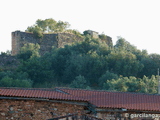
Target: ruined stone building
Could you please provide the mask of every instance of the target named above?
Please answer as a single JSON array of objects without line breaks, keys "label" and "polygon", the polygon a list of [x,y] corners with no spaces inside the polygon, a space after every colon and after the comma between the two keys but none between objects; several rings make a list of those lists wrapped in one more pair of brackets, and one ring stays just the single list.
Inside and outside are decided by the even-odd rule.
[{"label": "ruined stone building", "polygon": [[67,33],[58,33],[48,34],[44,34],[43,38],[41,39],[35,37],[34,34],[25,32],[17,31],[13,32],[12,33],[12,55],[15,55],[19,53],[20,49],[20,48],[24,46],[24,44],[31,43],[36,44],[37,42],[40,46],[40,54],[43,54],[48,51],[51,51],[52,47],[61,48],[59,47],[64,47],[64,45],[71,44],[75,42],[79,42],[83,40],[82,38],[77,36],[73,34]]},{"label": "ruined stone building", "polygon": [[86,30],[86,31],[90,36],[91,34],[91,37],[95,38],[99,38],[98,34],[99,33],[91,30]]},{"label": "ruined stone building", "polygon": [[[66,45],[73,44],[73,43],[83,41],[83,38],[74,34],[68,33],[59,33],[45,34],[44,33],[43,38],[36,38],[33,33],[22,32],[20,31],[14,31],[16,32],[12,32],[12,55],[17,55],[22,47],[25,45],[23,44],[31,43],[36,44],[37,42],[40,46],[40,54],[42,55],[47,52],[52,51],[50,50],[54,47],[58,48],[63,47]],[[107,37],[107,38],[103,40],[106,44],[111,45],[112,45],[112,38],[108,36]],[[98,33],[90,30],[88,30],[88,32],[92,37],[97,38],[98,38]]]}]

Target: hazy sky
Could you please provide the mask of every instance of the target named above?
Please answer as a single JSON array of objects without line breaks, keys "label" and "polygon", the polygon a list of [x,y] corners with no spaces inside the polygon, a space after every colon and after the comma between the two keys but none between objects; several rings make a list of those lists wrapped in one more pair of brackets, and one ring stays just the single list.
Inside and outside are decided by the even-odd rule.
[{"label": "hazy sky", "polygon": [[160,10],[160,0],[1,0],[0,3],[0,47],[0,51],[6,52],[6,50],[11,50],[11,32],[18,30],[24,31],[29,26],[33,25],[37,19],[43,19],[52,18],[56,20],[56,21],[60,20],[69,22],[71,25],[70,29],[78,29],[81,33],[86,30],[90,29],[98,32],[101,34],[103,31],[108,36],[112,37],[114,44],[115,44],[117,40],[117,36],[120,36],[124,38],[129,42],[134,45],[140,50],[145,49],[150,53],[156,53],[160,54]]}]

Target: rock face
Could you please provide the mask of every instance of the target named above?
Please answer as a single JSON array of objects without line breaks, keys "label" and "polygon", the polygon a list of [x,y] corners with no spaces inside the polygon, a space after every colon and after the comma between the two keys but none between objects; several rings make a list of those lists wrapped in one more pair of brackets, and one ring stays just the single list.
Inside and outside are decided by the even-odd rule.
[{"label": "rock face", "polygon": [[52,47],[54,47],[58,48],[63,47],[68,44],[71,44],[75,42],[79,42],[83,40],[82,38],[73,34],[67,33],[61,33],[45,34],[44,33],[43,38],[40,39],[35,37],[34,34],[25,32],[17,31],[13,32],[12,33],[12,55],[15,55],[19,53],[20,49],[20,48],[24,46],[24,44],[30,43],[37,44],[37,42],[40,46],[40,54],[42,55],[46,52],[51,51]]},{"label": "rock face", "polygon": [[60,103],[45,101],[27,100],[13,100],[1,99],[0,102],[0,120],[36,120],[43,120],[50,119],[56,117],[63,116],[71,114],[78,113],[79,111],[83,112],[84,111],[84,107],[81,105],[75,105],[64,103]]}]

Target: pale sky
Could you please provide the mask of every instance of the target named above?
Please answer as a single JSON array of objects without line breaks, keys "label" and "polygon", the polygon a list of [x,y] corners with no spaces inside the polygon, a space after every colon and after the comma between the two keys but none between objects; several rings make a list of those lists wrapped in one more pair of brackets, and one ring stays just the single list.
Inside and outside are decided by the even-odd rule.
[{"label": "pale sky", "polygon": [[155,53],[160,54],[160,37],[159,33],[160,29],[160,0],[1,0],[0,3],[0,47],[0,51],[6,52],[6,50],[11,50],[11,32],[18,30],[25,31],[27,27],[33,25],[37,19],[43,19],[52,18],[57,21],[59,20],[69,22],[71,25],[70,29],[78,29],[81,33],[86,30],[90,30],[97,31],[99,34],[104,33],[112,38],[114,45],[117,40],[117,36],[120,36],[124,38],[133,45],[137,46],[139,50],[146,49],[150,53]]}]

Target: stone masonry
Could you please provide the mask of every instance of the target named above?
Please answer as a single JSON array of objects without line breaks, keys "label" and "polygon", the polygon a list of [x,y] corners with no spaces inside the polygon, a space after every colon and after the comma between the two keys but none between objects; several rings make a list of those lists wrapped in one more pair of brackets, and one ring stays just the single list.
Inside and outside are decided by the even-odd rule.
[{"label": "stone masonry", "polygon": [[60,103],[44,101],[28,100],[17,100],[1,99],[0,102],[0,120],[44,120],[66,115],[83,112],[84,110],[84,106],[80,105],[66,104],[68,103],[58,102]]},{"label": "stone masonry", "polygon": [[44,34],[43,38],[39,39],[35,37],[32,33],[23,32],[19,31],[14,31],[16,32],[12,32],[12,55],[15,55],[19,53],[20,49],[20,48],[24,46],[24,44],[30,43],[37,44],[37,42],[40,46],[40,54],[42,55],[47,52],[50,51],[54,47],[58,48],[63,47],[66,45],[71,44],[75,42],[79,42],[83,40],[82,38],[73,34],[69,33],[58,33],[48,34]]},{"label": "stone masonry", "polygon": [[[35,37],[33,33],[22,32],[20,31],[14,31],[16,32],[12,32],[12,54],[13,56],[18,54],[22,46],[23,48],[24,44],[32,43],[35,44],[39,44],[40,46],[40,54],[42,55],[46,53],[46,52],[50,52],[53,47],[58,48],[66,46],[64,45],[69,45],[74,43],[77,42],[83,41],[83,38],[73,34],[69,33],[59,33],[45,34],[44,33],[43,38],[39,38],[39,39]],[[111,37],[107,36],[107,38],[102,40],[104,42],[110,46],[113,46],[112,39]],[[90,30],[88,30],[88,31],[92,37],[97,38],[98,38],[98,33]]]}]

